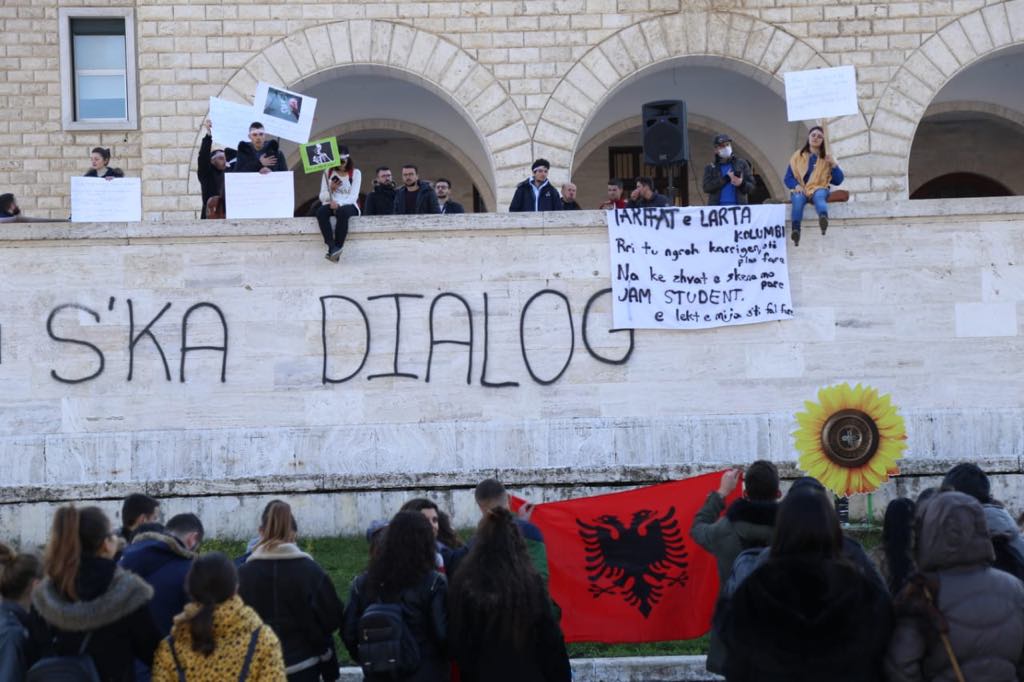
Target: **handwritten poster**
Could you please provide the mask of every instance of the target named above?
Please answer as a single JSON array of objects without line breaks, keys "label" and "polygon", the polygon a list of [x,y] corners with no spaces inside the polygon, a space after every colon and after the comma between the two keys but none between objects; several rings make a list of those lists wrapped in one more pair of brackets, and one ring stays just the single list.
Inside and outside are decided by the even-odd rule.
[{"label": "handwritten poster", "polygon": [[831,68],[825,68],[785,73],[784,78],[787,109],[787,117],[789,121],[806,121],[855,114],[859,112],[856,83],[856,73],[853,65]]},{"label": "handwritten poster", "polygon": [[293,218],[295,205],[293,171],[262,173],[241,172],[225,173],[226,215],[227,219],[248,219]]},{"label": "handwritten poster", "polygon": [[252,106],[244,105],[218,98],[209,97],[210,113],[209,117],[212,124],[212,134],[214,141],[225,146],[237,149],[240,141],[249,141],[248,133],[250,124],[258,119],[253,110]]},{"label": "handwritten poster", "polygon": [[76,176],[71,178],[71,222],[138,222],[142,220],[141,197],[141,178],[117,178],[110,180],[101,178]]},{"label": "handwritten poster", "polygon": [[607,212],[610,244],[614,326],[620,328],[699,329],[793,318],[787,260],[784,204],[718,207],[619,209]]}]

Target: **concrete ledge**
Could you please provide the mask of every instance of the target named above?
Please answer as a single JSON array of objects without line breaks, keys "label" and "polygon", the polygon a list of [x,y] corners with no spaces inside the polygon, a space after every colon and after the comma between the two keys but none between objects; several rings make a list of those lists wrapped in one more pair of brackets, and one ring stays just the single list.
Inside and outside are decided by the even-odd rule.
[{"label": "concrete ledge", "polygon": [[[135,223],[7,223],[0,234],[0,242],[9,247],[14,242],[49,240],[116,240],[129,242],[137,240],[200,239],[220,240],[234,238],[306,236],[317,241],[321,238],[314,218],[265,220],[141,222]],[[351,234],[358,238],[362,235],[482,231],[537,231],[604,227],[604,212],[595,210],[552,213],[494,213],[445,216],[417,216],[413,219],[403,216],[356,217],[351,221]],[[1024,216],[1024,197],[997,197],[993,198],[836,203],[830,204],[829,211],[834,226],[886,219],[902,222],[915,222],[919,219],[940,220],[962,218],[973,220]],[[962,225],[950,225],[949,229],[962,229]]]},{"label": "concrete ledge", "polygon": [[[572,659],[571,663],[574,682],[713,682],[725,679],[705,670],[705,656],[654,656],[648,657],[597,658],[591,659]],[[341,668],[340,682],[361,682],[363,678],[360,668]]]}]

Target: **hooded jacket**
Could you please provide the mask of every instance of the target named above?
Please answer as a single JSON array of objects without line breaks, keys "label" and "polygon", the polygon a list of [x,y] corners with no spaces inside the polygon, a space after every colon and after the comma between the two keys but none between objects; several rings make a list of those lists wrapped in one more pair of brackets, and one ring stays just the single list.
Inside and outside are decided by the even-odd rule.
[{"label": "hooded jacket", "polygon": [[39,638],[39,628],[43,625],[36,615],[28,613],[17,602],[4,600],[0,604],[0,680],[7,682],[22,682],[29,667],[39,658],[38,641],[45,638],[45,630]]},{"label": "hooded jacket", "polygon": [[178,539],[169,534],[157,532],[144,532],[134,536],[131,544],[124,551],[118,565],[142,577],[154,590],[154,595],[149,604],[154,623],[162,636],[169,634],[174,616],[181,612],[188,600],[185,588],[185,580],[195,557],[194,553],[186,549]]},{"label": "hooded jacket", "polygon": [[1000,537],[1005,538],[1008,544],[1018,556],[1024,559],[1024,539],[1017,524],[1009,513],[1001,505],[988,503],[982,505],[989,533],[989,537],[994,539]]},{"label": "hooded jacket", "polygon": [[331,634],[341,628],[344,607],[329,576],[309,555],[303,552],[293,543],[285,543],[271,549],[258,545],[239,570],[239,595],[274,631],[280,641],[286,666],[292,666],[328,654],[321,668],[325,680],[338,679],[338,664]]},{"label": "hooded jacket", "polygon": [[[240,597],[235,596],[215,607],[213,618],[214,650],[208,657],[193,650],[191,633],[188,621],[201,607],[198,603],[189,603],[183,612],[176,617],[171,631],[176,656],[189,682],[223,682],[238,679],[254,632],[259,629],[253,655],[250,663],[248,679],[257,682],[285,682],[286,678],[280,643],[273,630],[265,625],[255,611],[243,603]],[[164,639],[159,646],[153,661],[153,682],[175,682],[179,680],[168,640]]]},{"label": "hooded jacket", "polygon": [[83,556],[77,583],[79,601],[69,601],[47,576],[32,596],[33,607],[49,626],[48,639],[40,645],[50,655],[77,655],[86,633],[93,633],[85,652],[93,658],[102,682],[127,682],[132,679],[132,662],[133,656],[149,666],[160,638],[147,607],[154,590],[141,578],[120,568],[112,560]]},{"label": "hooded jacket", "polygon": [[[1015,682],[1024,676],[1024,585],[1014,576],[990,567],[994,554],[982,505],[972,497],[958,492],[942,492],[928,500],[922,513],[918,544],[918,566],[925,575],[937,580],[937,594],[933,595],[938,612],[948,625],[948,637],[965,679],[971,682]],[[886,658],[886,671],[889,682],[953,682],[957,679],[943,644],[935,628],[936,618],[925,616],[929,607],[907,587],[897,600],[897,622]]]},{"label": "hooded jacket", "polygon": [[891,628],[891,611],[888,593],[845,560],[779,556],[768,561],[743,582],[727,606],[716,615],[716,624],[728,649],[726,677],[729,682],[873,682],[881,680],[881,664]]},{"label": "hooded jacket", "polygon": [[[744,498],[738,499],[730,505],[725,516],[721,517],[726,501],[716,490],[709,494],[704,505],[695,516],[689,534],[696,543],[715,556],[719,575],[720,595],[723,591],[736,557],[745,549],[767,546],[771,541],[778,505],[776,501],[755,501]],[[706,666],[709,671],[721,673],[725,670],[726,651],[718,633],[712,629]]]},{"label": "hooded jacket", "polygon": [[392,215],[394,212],[395,199],[396,191],[393,185],[382,185],[378,184],[373,187],[372,192],[366,196],[365,205],[363,211],[363,215]]}]

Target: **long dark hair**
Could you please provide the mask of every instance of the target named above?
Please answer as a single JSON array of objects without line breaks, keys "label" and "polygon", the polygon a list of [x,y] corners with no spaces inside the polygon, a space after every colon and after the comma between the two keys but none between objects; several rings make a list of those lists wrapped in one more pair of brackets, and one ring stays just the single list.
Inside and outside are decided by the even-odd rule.
[{"label": "long dark hair", "polygon": [[292,514],[291,507],[286,502],[279,500],[272,500],[265,508],[261,517],[260,540],[256,547],[265,547],[271,550],[282,544],[294,542],[297,534],[297,524]]},{"label": "long dark hair", "polygon": [[82,557],[96,555],[110,534],[110,521],[102,510],[97,507],[86,507],[80,510],[70,504],[57,509],[54,515],[49,541],[45,552],[44,565],[46,575],[54,582],[60,593],[72,601],[77,601],[78,597],[76,584]]},{"label": "long dark hair", "polygon": [[7,545],[0,543],[0,595],[3,599],[15,601],[25,596],[34,581],[43,577],[42,563],[36,555],[19,553]]},{"label": "long dark hair", "polygon": [[403,590],[417,585],[435,569],[436,546],[432,525],[421,512],[400,511],[389,522],[378,551],[371,557],[367,573],[367,592],[371,599],[382,597],[395,597]]},{"label": "long dark hair", "polygon": [[214,635],[214,612],[217,606],[234,596],[237,590],[238,578],[236,569],[230,558],[219,552],[212,552],[201,556],[195,560],[186,577],[186,587],[190,598],[201,606],[188,621],[191,638],[191,646],[192,650],[205,656],[211,655],[216,646]]},{"label": "long dark hair", "polygon": [[824,158],[827,154],[826,145],[826,141],[824,138],[824,129],[820,126],[813,126],[808,132],[808,138],[801,149],[801,154],[810,154],[811,150],[809,140],[810,133],[816,130],[821,131],[823,135],[823,139],[821,144],[820,153],[817,158]]},{"label": "long dark hair", "polygon": [[915,508],[914,502],[907,498],[898,498],[889,503],[885,511],[882,535],[882,543],[889,571],[888,582],[890,593],[894,595],[898,593],[914,570],[913,553],[913,539]]},{"label": "long dark hair", "polygon": [[451,518],[445,511],[438,509],[438,527],[437,540],[450,549],[461,548],[463,544],[452,525]]},{"label": "long dark hair", "polygon": [[503,507],[496,507],[483,516],[470,552],[462,562],[452,581],[449,612],[453,631],[463,633],[476,632],[495,641],[510,642],[518,652],[525,650],[544,609],[550,608],[542,580],[531,562],[523,536],[516,524],[512,512]]},{"label": "long dark hair", "polygon": [[812,488],[788,493],[778,508],[775,530],[770,550],[772,558],[798,556],[821,559],[832,559],[841,557],[843,538],[837,513],[827,495]]}]

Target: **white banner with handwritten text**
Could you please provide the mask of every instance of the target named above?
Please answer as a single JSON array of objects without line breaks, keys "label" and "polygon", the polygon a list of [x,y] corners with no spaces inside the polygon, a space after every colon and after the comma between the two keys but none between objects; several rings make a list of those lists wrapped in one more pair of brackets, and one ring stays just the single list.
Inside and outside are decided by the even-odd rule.
[{"label": "white banner with handwritten text", "polygon": [[698,329],[788,319],[793,318],[787,259],[784,205],[622,209],[607,212],[610,243],[614,325],[619,328]]}]

